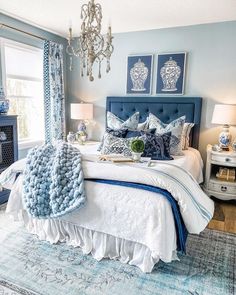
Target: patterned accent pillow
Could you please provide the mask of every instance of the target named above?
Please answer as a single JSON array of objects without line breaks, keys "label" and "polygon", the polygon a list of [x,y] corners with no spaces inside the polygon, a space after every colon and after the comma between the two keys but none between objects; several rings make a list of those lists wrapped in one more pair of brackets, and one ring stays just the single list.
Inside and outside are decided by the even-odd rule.
[{"label": "patterned accent pillow", "polygon": [[[122,138],[125,138],[127,134],[128,130],[129,129],[122,129],[114,130],[110,128],[108,128],[107,127],[106,132],[114,136]],[[103,146],[104,140],[104,135],[105,135],[104,133],[101,143],[98,148],[97,151],[101,151],[101,150]]]},{"label": "patterned accent pillow", "polygon": [[106,132],[105,132],[103,141],[103,145],[101,149],[101,154],[122,154],[125,156],[131,156],[131,152],[130,147],[131,141],[135,138],[124,138],[116,137]]},{"label": "patterned accent pillow", "polygon": [[148,127],[148,117],[145,122],[141,123],[138,124],[137,130],[140,131],[147,131]]},{"label": "patterned accent pillow", "polygon": [[126,136],[124,137],[128,138],[133,137],[138,137],[143,135],[145,131],[146,133],[147,132],[150,133],[155,134],[156,129],[154,128],[152,129],[147,129],[146,131],[131,130],[127,130]]},{"label": "patterned accent pillow", "polygon": [[182,150],[187,150],[189,146],[189,138],[191,130],[194,126],[196,124],[192,123],[184,123],[182,134],[181,140],[181,144]]},{"label": "patterned accent pillow", "polygon": [[185,122],[185,116],[183,116],[167,124],[164,123],[154,115],[151,112],[149,115],[149,128],[156,128],[156,134],[159,135],[169,132],[171,132],[170,149],[170,154],[176,156],[183,155],[181,143],[181,139],[183,127]]},{"label": "patterned accent pillow", "polygon": [[161,135],[156,135],[151,133],[145,132],[143,132],[143,134],[140,138],[143,139],[145,143],[145,148],[144,152],[142,156],[145,157],[151,157],[151,159],[156,160],[173,160],[173,157],[170,156],[170,148],[171,132],[165,133]]},{"label": "patterned accent pillow", "polygon": [[112,113],[108,111],[107,114],[107,127],[108,127],[114,130],[120,129],[124,129],[125,128],[134,130],[138,128],[139,116],[139,112],[134,113],[134,114],[125,121],[122,120]]}]

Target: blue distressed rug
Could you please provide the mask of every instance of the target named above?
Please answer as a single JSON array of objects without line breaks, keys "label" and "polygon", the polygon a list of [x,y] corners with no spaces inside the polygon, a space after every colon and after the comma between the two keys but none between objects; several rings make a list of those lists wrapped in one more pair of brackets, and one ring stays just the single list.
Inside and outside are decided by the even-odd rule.
[{"label": "blue distressed rug", "polygon": [[34,236],[27,233],[25,229],[21,227],[7,231],[8,223],[0,220],[0,294],[49,295],[104,295],[108,294],[115,295],[148,295],[152,294],[159,295],[206,295],[210,294],[219,295],[236,294],[235,270],[236,248],[236,235],[209,230],[205,230],[200,236],[190,235],[187,242],[187,255],[180,255],[180,260],[167,264],[161,262],[156,265],[154,271],[150,274],[142,273],[138,268],[107,259],[98,262],[89,255],[83,255],[80,249],[71,247],[64,244],[54,245],[39,240]]}]

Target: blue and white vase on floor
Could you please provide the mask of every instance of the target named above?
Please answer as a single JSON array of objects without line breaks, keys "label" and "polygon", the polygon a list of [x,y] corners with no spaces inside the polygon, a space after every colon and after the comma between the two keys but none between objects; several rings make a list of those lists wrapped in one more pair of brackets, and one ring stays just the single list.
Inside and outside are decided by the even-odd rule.
[{"label": "blue and white vase on floor", "polygon": [[1,85],[0,87],[0,114],[6,114],[8,112],[9,108],[9,101],[10,100],[6,99],[3,87]]}]

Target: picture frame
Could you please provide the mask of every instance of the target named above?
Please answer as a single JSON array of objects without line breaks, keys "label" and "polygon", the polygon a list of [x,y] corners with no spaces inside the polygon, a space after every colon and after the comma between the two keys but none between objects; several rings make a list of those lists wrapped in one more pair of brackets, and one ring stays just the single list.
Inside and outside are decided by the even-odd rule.
[{"label": "picture frame", "polygon": [[129,55],[127,59],[127,75],[126,94],[134,94],[136,95],[151,94],[152,81],[153,59],[153,54],[147,54],[145,55]]},{"label": "picture frame", "polygon": [[187,52],[176,52],[174,53],[163,53],[157,55],[157,65],[156,88],[156,94],[167,95],[184,95],[185,77],[185,72]]}]

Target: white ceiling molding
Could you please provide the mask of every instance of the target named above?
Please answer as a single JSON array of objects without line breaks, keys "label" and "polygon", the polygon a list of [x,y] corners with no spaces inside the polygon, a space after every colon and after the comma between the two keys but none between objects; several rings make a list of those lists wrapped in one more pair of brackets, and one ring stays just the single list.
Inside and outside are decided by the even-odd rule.
[{"label": "white ceiling molding", "polygon": [[[137,31],[192,25],[236,20],[236,0],[145,0],[94,0],[102,5],[103,15],[103,27],[105,32],[109,23],[111,24],[113,33]],[[81,5],[88,2],[85,0],[81,1],[77,0],[20,0],[1,0],[1,7],[0,12],[7,14],[30,24],[57,34],[66,37],[68,29],[69,23],[72,22],[74,34],[79,35],[81,26],[80,13]]]}]

